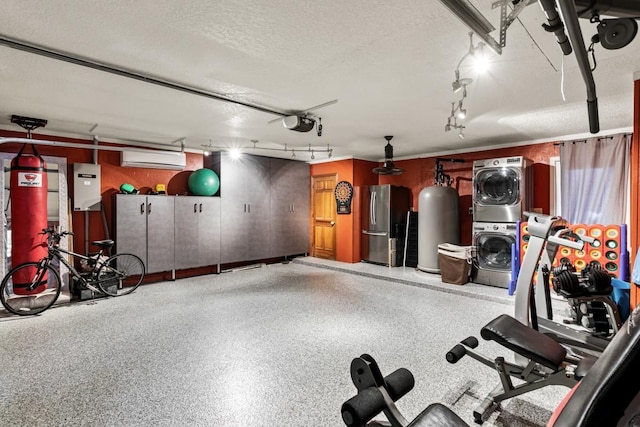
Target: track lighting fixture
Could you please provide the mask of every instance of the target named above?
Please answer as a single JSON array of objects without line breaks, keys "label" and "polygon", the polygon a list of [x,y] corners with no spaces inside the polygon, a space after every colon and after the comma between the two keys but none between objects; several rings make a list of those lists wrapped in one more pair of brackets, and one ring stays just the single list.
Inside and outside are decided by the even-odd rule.
[{"label": "track lighting fixture", "polygon": [[477,46],[473,46],[473,32],[469,32],[469,38],[470,42],[468,51],[459,61],[455,70],[455,79],[452,83],[452,89],[454,93],[458,93],[462,91],[462,97],[456,102],[451,102],[451,112],[449,117],[445,126],[445,133],[453,129],[460,129],[459,136],[461,140],[465,137],[462,132],[463,126],[457,124],[457,119],[465,119],[467,116],[467,111],[463,104],[467,96],[467,86],[471,84],[473,80],[469,78],[460,78],[460,67],[465,60],[470,56],[478,60],[482,58],[484,64],[484,49],[485,43],[479,42]]},{"label": "track lighting fixture", "polygon": [[224,151],[229,153],[230,155],[239,157],[244,152],[251,149],[255,150],[274,151],[291,152],[291,159],[297,159],[296,152],[310,152],[310,160],[315,160],[315,152],[323,153],[327,153],[328,158],[332,158],[333,150],[328,143],[327,148],[319,148],[309,145],[307,149],[299,149],[288,148],[286,144],[283,148],[275,148],[258,146],[258,140],[251,140],[252,145],[249,147],[235,147],[231,148],[229,147],[215,146],[211,143],[201,146],[207,150],[202,153],[208,152],[209,153],[213,151]]},{"label": "track lighting fixture", "polygon": [[470,43],[468,52],[460,59],[455,70],[455,79],[452,84],[453,93],[457,93],[461,90],[465,89],[467,85],[471,84],[473,80],[469,78],[460,78],[460,67],[465,60],[469,57],[473,57],[477,63],[482,63],[484,68],[486,66],[486,62],[484,52],[485,43],[479,42],[477,46],[474,47],[473,42],[473,32],[469,32]]},{"label": "track lighting fixture", "polygon": [[453,129],[459,129],[461,134],[461,130],[466,128],[465,127],[465,126],[458,124],[457,125],[456,118],[454,117],[453,123],[449,122],[445,126],[445,132],[448,132],[452,130]]},{"label": "track lighting fixture", "polygon": [[451,103],[451,111],[450,115],[447,120],[447,124],[445,126],[445,132],[449,132],[453,129],[460,129],[460,133],[459,136],[461,139],[465,137],[460,135],[462,134],[461,129],[464,129],[464,126],[457,124],[457,119],[462,119],[466,118],[467,111],[463,107],[463,100],[459,100],[457,104],[454,102]]},{"label": "track lighting fixture", "polygon": [[[465,136],[462,131],[466,127],[457,123],[457,118],[460,117],[460,112],[463,111],[466,117],[466,110],[460,108],[456,108],[454,101],[452,105],[451,113],[447,120],[447,124],[445,126],[445,132],[449,132],[453,129],[458,129],[459,131],[458,137],[463,140]],[[462,101],[461,100],[457,106],[462,107]]]},{"label": "track lighting fixture", "polygon": [[457,118],[462,119],[466,118],[467,111],[463,107],[463,100],[460,100],[458,104],[457,111]]}]

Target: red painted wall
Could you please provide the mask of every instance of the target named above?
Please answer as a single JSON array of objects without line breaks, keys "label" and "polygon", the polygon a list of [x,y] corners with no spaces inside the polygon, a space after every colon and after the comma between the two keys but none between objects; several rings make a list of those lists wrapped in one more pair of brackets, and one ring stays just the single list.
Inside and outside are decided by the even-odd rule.
[{"label": "red painted wall", "polygon": [[[425,187],[434,185],[435,177],[435,157],[396,161],[395,165],[406,170],[400,175],[376,175],[371,172],[378,163],[360,160],[344,160],[311,165],[311,175],[320,175],[336,173],[339,181],[344,179],[352,183],[356,189],[353,202],[351,215],[338,215],[337,228],[337,251],[336,260],[353,263],[360,261],[360,215],[358,186],[364,185],[391,184],[409,187],[412,191],[414,209],[417,210],[419,193]],[[460,219],[461,241],[462,245],[471,245],[472,215],[468,212],[472,205],[472,165],[474,160],[515,156],[521,155],[533,161],[534,181],[534,207],[541,209],[543,213],[550,213],[550,170],[549,161],[550,157],[559,156],[559,147],[550,142],[546,143],[473,152],[442,157],[463,159],[466,163],[443,163],[445,172],[452,177],[452,185],[460,195]]]},{"label": "red painted wall", "polygon": [[[136,168],[126,168],[120,167],[120,153],[111,151],[98,151],[98,162],[101,166],[101,191],[104,209],[110,236],[114,238],[113,209],[114,194],[118,193],[120,185],[125,182],[130,183],[144,193],[157,184],[162,183],[166,185],[168,194],[173,195],[179,194],[183,195],[188,193],[187,180],[191,171],[202,168],[202,154],[186,153],[187,165],[184,171],[176,171]],[[73,195],[73,163],[93,163],[93,150],[89,149],[69,148],[41,145],[35,145],[41,155],[67,158],[68,194],[71,199]],[[85,212],[72,212],[72,223],[74,235],[73,245],[76,251],[85,252]],[[89,241],[102,239],[106,236],[100,212],[89,212]],[[86,144],[91,148],[94,143],[90,140],[57,137],[45,135],[33,135],[33,139]],[[21,144],[5,144],[0,146],[0,152],[16,153],[20,150]],[[25,132],[0,131],[0,137],[10,137],[25,138]],[[69,210],[73,206],[70,201]],[[62,227],[69,228],[66,224]]]},{"label": "red painted wall", "polygon": [[[354,263],[360,261],[360,245],[359,232],[360,222],[359,199],[356,193],[352,200],[352,209],[351,214],[345,214],[337,215],[336,222],[336,260],[344,262]],[[310,165],[310,172],[311,176],[316,176],[334,174],[336,175],[336,182],[347,181],[351,183],[354,187],[364,185],[372,185],[377,184],[377,176],[371,173],[372,169],[378,165],[374,162],[352,159]]]},{"label": "red painted wall", "polygon": [[[540,208],[544,214],[550,212],[550,170],[549,161],[550,157],[559,156],[559,147],[550,142],[541,144],[473,152],[441,157],[461,159],[465,161],[464,163],[452,163],[442,162],[445,174],[449,175],[452,180],[452,185],[458,192],[460,197],[459,204],[460,208],[459,212],[461,243],[465,245],[471,245],[472,215],[468,212],[472,205],[472,166],[474,160],[519,156],[523,156],[533,161],[534,185],[534,208]],[[417,211],[419,193],[423,188],[434,185],[435,179],[435,169],[436,157],[396,161],[394,165],[406,169],[402,175],[380,175],[380,184],[402,185],[411,188],[413,197],[413,206]]]},{"label": "red painted wall", "polygon": [[[470,244],[472,219],[468,211],[471,206],[472,160],[522,155],[534,161],[535,187],[535,207],[541,208],[544,213],[549,213],[549,158],[559,155],[559,148],[549,143],[474,152],[445,157],[463,158],[466,163],[444,163],[445,172],[452,177],[453,185],[460,193],[460,221],[462,244]],[[187,180],[190,172],[203,166],[203,157],[198,154],[187,153],[187,166],[185,171],[173,171],[119,167],[119,152],[99,151],[98,161],[102,166],[101,190],[107,223],[112,237],[113,233],[113,197],[122,183],[127,182],[144,192],[160,183],[166,184],[169,195],[187,194]],[[336,174],[337,181],[346,180],[354,186],[385,184],[402,185],[411,188],[413,196],[413,207],[417,209],[419,192],[425,187],[433,185],[435,174],[435,158],[423,158],[395,162],[397,166],[404,168],[405,172],[398,176],[377,176],[370,171],[379,164],[370,161],[351,159],[310,165],[311,175]],[[352,213],[348,215],[337,215],[336,226],[336,260],[351,263],[360,262],[360,213],[359,194],[356,190],[352,204]],[[41,154],[68,158],[68,176],[72,177],[73,163],[92,163],[92,150],[72,149],[39,145],[37,147]],[[84,213],[72,213],[74,233],[74,245],[77,250],[84,251]],[[89,240],[104,239],[105,233],[99,212],[89,212],[90,227]],[[92,144],[91,140],[34,135],[36,139]],[[17,152],[20,146],[16,144],[7,144],[0,147],[4,152]],[[24,132],[0,131],[0,136],[24,137]],[[69,195],[73,196],[73,181],[69,179]]]}]

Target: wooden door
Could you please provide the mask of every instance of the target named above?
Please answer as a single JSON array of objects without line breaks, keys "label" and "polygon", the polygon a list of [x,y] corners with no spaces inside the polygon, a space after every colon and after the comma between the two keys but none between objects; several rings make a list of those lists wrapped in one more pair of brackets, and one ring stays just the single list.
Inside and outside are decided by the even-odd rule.
[{"label": "wooden door", "polygon": [[312,176],[312,198],[313,208],[312,213],[313,235],[313,256],[320,258],[335,260],[336,250],[336,233],[335,229],[336,213],[336,206],[334,194],[334,190],[336,185],[336,175]]}]

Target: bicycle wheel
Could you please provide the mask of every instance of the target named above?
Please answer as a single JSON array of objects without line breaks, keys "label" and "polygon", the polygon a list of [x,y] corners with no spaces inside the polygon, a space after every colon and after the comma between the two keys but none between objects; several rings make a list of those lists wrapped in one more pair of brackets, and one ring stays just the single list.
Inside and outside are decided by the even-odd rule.
[{"label": "bicycle wheel", "polygon": [[145,274],[145,269],[143,261],[136,255],[125,253],[121,253],[112,256],[102,263],[97,273],[98,277],[96,283],[102,292],[111,296],[119,296],[128,294],[134,291],[141,283]]},{"label": "bicycle wheel", "polygon": [[[39,314],[53,305],[59,296],[61,289],[61,282],[59,274],[54,268],[48,265],[42,267],[36,262],[20,264],[12,269],[3,279],[0,285],[0,300],[5,308],[11,313],[23,316]],[[33,288],[32,292],[28,287]]]}]

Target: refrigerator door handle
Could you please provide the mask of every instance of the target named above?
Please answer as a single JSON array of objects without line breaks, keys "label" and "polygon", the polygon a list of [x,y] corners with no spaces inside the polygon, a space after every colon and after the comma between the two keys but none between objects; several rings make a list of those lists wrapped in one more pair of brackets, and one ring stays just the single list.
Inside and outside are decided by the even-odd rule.
[{"label": "refrigerator door handle", "polygon": [[376,236],[380,236],[384,237],[388,235],[387,234],[386,232],[375,232],[364,230],[362,230],[362,233],[366,235]]},{"label": "refrigerator door handle", "polygon": [[369,224],[372,224],[373,222],[372,214],[373,208],[373,194],[375,193],[370,192],[370,196],[369,211]]},{"label": "refrigerator door handle", "polygon": [[375,225],[376,225],[376,212],[377,194],[376,192],[372,192],[372,205],[371,209],[372,217],[372,224]]}]

